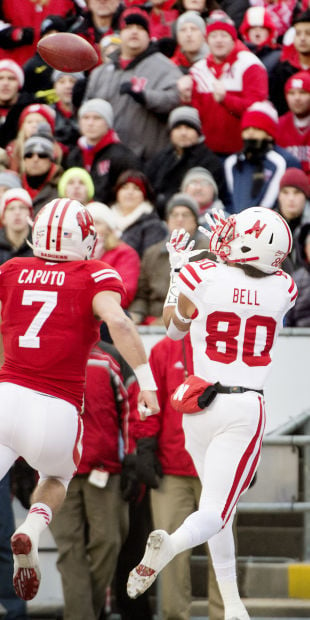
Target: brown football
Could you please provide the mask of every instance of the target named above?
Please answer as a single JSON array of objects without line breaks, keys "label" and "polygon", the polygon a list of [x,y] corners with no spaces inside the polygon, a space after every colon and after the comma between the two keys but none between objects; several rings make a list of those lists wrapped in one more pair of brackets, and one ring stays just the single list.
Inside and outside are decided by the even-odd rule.
[{"label": "brown football", "polygon": [[76,72],[90,69],[98,63],[98,54],[90,43],[80,36],[72,33],[53,33],[42,38],[37,45],[37,50],[44,61],[54,68],[66,72]]}]

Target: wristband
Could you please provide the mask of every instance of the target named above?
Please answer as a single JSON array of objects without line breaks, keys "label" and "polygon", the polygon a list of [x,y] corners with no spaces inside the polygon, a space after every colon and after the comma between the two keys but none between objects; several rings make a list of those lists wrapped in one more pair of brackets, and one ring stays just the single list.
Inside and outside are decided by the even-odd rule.
[{"label": "wristband", "polygon": [[149,364],[145,363],[140,365],[134,369],[134,372],[138,381],[141,391],[148,390],[153,391],[158,390]]},{"label": "wristband", "polygon": [[181,315],[177,305],[176,304],[175,310],[175,314],[176,316],[182,323],[187,324],[191,323],[192,319],[190,318],[186,318]]}]

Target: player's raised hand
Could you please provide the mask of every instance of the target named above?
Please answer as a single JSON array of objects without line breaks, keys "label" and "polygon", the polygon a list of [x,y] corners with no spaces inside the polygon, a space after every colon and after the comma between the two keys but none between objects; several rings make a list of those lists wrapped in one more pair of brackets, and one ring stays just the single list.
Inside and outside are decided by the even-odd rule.
[{"label": "player's raised hand", "polygon": [[228,232],[231,228],[232,224],[230,218],[226,219],[223,210],[212,209],[212,216],[208,213],[205,214],[205,220],[211,230],[206,229],[202,226],[198,226],[198,230],[206,236],[207,236],[210,241],[210,251],[216,254],[219,246],[226,238]]},{"label": "player's raised hand", "polygon": [[190,234],[183,229],[174,229],[171,234],[170,240],[166,244],[167,249],[169,254],[169,260],[171,268],[173,271],[182,269],[181,268],[189,262],[190,258],[202,252],[199,250],[193,250],[195,244],[195,240],[190,240]]}]

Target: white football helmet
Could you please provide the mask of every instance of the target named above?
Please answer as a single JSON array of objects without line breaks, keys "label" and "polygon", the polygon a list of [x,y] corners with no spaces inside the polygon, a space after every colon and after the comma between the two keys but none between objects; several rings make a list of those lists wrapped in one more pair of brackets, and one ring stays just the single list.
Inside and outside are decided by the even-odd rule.
[{"label": "white football helmet", "polygon": [[288,225],[281,215],[268,208],[258,206],[246,209],[235,215],[230,216],[226,221],[223,217],[216,216],[210,240],[210,250],[219,257],[221,261],[231,264],[236,263],[243,264],[247,263],[259,270],[269,274],[277,271],[292,248],[292,236]]},{"label": "white football helmet", "polygon": [[57,261],[68,261],[89,259],[92,254],[96,238],[96,233],[92,217],[86,208],[76,200],[64,199],[55,199],[46,204],[39,212],[34,221],[32,231],[32,248],[35,256],[45,259]]}]

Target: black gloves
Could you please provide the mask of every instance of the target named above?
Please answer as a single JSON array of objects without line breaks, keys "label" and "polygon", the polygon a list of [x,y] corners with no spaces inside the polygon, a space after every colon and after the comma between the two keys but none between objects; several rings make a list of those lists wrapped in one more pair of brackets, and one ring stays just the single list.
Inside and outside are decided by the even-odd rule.
[{"label": "black gloves", "polygon": [[140,483],[137,476],[136,469],[136,454],[129,454],[124,457],[122,464],[122,468],[120,482],[120,486],[122,498],[126,501],[136,501],[140,494]]},{"label": "black gloves", "polygon": [[137,92],[133,90],[133,86],[131,82],[129,81],[127,82],[123,82],[120,86],[120,94],[128,94],[137,102],[143,105],[145,104],[146,98],[145,100],[145,95],[143,91],[139,91]]},{"label": "black gloves", "polygon": [[157,440],[155,436],[151,437],[145,437],[137,440],[137,457],[136,468],[138,480],[147,486],[153,488],[158,488],[159,484],[159,480],[163,475],[162,468],[156,454],[157,444]]},{"label": "black gloves", "polygon": [[31,502],[31,495],[37,483],[38,475],[36,471],[22,458],[18,458],[15,462],[10,471],[10,480],[11,492],[20,502],[25,509],[29,509]]},{"label": "black gloves", "polygon": [[5,49],[12,49],[20,47],[24,45],[31,45],[34,40],[34,29],[31,27],[22,28],[16,27],[9,27],[3,29],[0,33],[0,45]]}]

